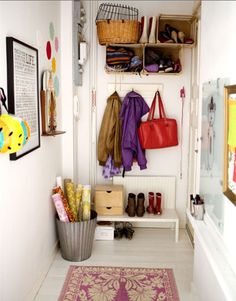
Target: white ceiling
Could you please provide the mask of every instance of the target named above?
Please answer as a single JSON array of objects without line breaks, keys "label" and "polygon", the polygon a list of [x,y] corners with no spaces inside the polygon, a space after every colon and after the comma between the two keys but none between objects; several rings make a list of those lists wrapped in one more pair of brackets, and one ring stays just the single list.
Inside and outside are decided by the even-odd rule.
[{"label": "white ceiling", "polygon": [[154,8],[153,9],[153,16],[156,16],[160,14],[192,14],[195,6],[196,1],[187,0],[183,1],[156,1],[158,0],[148,1],[143,0],[137,1],[120,1],[112,0],[106,1],[107,0],[103,1],[98,1],[99,4],[108,2],[109,3],[113,2],[118,4],[122,4],[132,6],[138,9],[139,9],[139,17],[140,19],[142,15],[145,15],[150,16],[150,7]]}]

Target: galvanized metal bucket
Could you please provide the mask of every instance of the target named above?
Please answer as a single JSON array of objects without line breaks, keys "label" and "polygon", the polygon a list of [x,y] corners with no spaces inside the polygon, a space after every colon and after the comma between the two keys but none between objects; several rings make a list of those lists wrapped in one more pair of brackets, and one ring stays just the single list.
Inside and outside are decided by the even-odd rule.
[{"label": "galvanized metal bucket", "polygon": [[91,219],[87,221],[77,222],[63,222],[56,218],[57,229],[59,238],[61,253],[62,257],[67,260],[72,261],[82,261],[88,259],[91,255],[93,246],[94,236],[97,220],[97,213],[91,209]]}]

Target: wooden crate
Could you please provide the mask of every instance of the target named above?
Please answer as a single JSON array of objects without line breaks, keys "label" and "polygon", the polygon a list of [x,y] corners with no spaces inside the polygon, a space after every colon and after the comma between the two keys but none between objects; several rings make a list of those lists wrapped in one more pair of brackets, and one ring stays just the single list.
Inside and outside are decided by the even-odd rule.
[{"label": "wooden crate", "polygon": [[95,209],[99,216],[100,215],[122,215],[124,212],[124,197],[123,186],[121,185],[96,185],[95,190]]},{"label": "wooden crate", "polygon": [[[165,57],[169,57],[172,59],[170,60],[176,61],[179,59],[182,66],[183,67],[182,63],[183,61],[183,48],[182,44],[175,44],[177,43],[170,44],[162,43],[158,43],[156,44],[146,44],[144,48],[144,66],[143,71],[144,69],[144,74],[157,74],[160,72],[150,72],[150,73],[145,70],[146,62],[146,52],[148,49],[152,49],[153,51],[161,54],[165,56]],[[181,71],[177,73],[172,72],[170,73],[159,73],[163,75],[164,74],[180,74],[183,72]]]},{"label": "wooden crate", "polygon": [[194,43],[188,46],[193,46],[196,42],[196,17],[195,17],[191,15],[174,15],[160,14],[159,19],[158,32],[159,40],[160,38],[160,33],[161,31],[165,31],[165,25],[168,24],[172,27],[176,28],[179,31],[181,31],[185,33],[185,38],[189,38],[193,39]]},{"label": "wooden crate", "polygon": [[118,44],[114,44],[110,43],[112,44],[107,44],[106,46],[106,50],[107,52],[107,47],[111,46],[112,47],[120,48],[124,48],[132,50],[134,53],[134,55],[136,55],[140,57],[142,60],[143,54],[143,44],[122,44],[116,43]]}]

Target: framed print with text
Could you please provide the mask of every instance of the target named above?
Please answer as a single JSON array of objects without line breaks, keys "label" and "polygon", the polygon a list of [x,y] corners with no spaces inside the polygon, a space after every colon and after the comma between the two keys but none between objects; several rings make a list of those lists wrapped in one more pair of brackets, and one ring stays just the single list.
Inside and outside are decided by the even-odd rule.
[{"label": "framed print with text", "polygon": [[31,46],[12,37],[6,37],[7,55],[7,76],[8,98],[8,102],[9,114],[13,114],[27,121],[30,128],[30,136],[29,140],[22,149],[10,155],[10,160],[16,160],[40,147],[40,132],[39,109],[39,103],[38,60],[38,50]]}]

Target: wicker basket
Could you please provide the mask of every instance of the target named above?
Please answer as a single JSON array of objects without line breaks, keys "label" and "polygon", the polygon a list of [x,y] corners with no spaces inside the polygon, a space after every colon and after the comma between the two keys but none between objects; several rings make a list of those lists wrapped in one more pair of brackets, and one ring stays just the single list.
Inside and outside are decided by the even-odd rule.
[{"label": "wicker basket", "polygon": [[134,20],[97,20],[96,23],[97,27],[97,31],[99,42],[102,45],[110,43],[137,43],[139,38],[139,32],[140,26],[138,21]]}]

